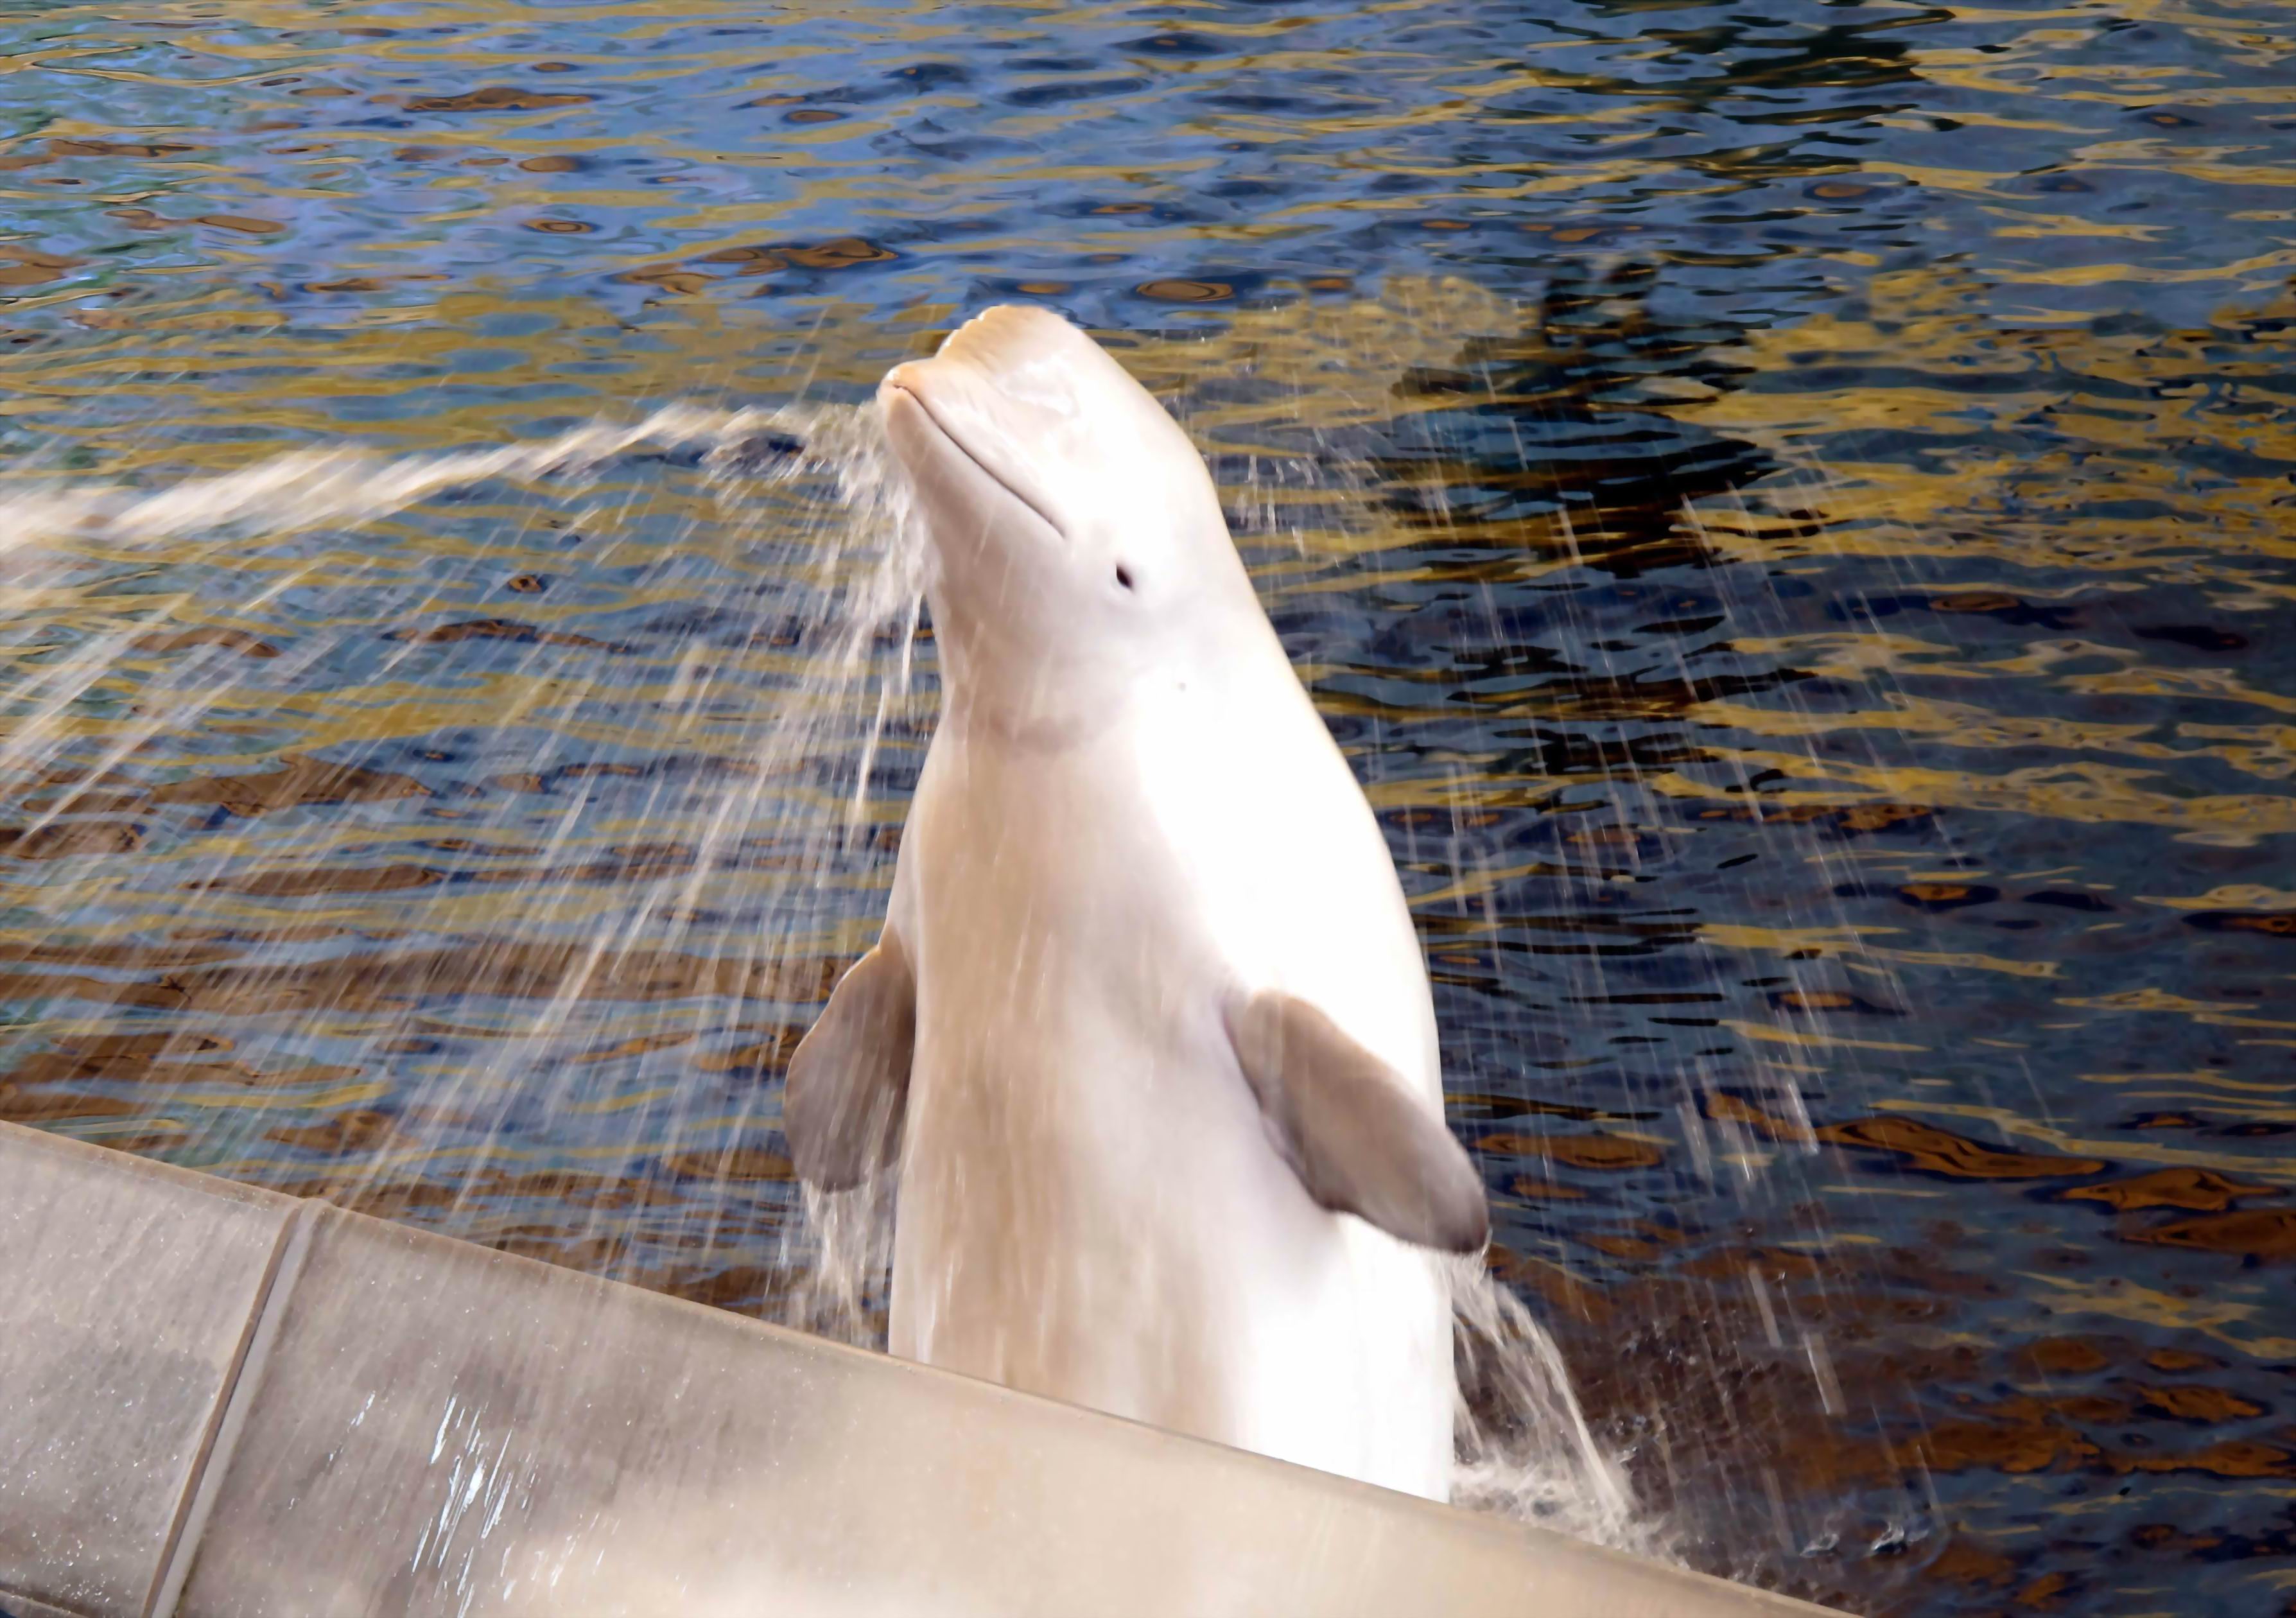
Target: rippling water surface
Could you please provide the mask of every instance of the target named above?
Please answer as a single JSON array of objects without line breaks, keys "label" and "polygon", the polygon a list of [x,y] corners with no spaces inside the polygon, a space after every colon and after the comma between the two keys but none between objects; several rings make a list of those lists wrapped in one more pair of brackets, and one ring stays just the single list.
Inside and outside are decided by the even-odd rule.
[{"label": "rippling water surface", "polygon": [[1,579],[3,1115],[753,1312],[785,1312],[793,1190],[777,1131],[779,1064],[835,972],[869,937],[932,708],[932,662],[855,414],[874,377],[989,300],[1046,301],[1093,326],[1177,408],[1210,450],[1270,610],[1388,825],[1437,974],[1455,1123],[1479,1146],[1498,1213],[1497,1270],[1554,1327],[1595,1424],[1684,1556],[1871,1613],[2238,1614],[2284,1611],[2296,1577],[2296,28],[2284,4],[1258,4],[1119,6],[47,1],[0,20]]}]

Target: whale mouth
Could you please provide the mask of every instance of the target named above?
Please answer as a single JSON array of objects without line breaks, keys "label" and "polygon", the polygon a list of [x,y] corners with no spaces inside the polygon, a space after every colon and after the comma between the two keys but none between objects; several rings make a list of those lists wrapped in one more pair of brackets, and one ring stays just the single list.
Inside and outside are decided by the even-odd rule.
[{"label": "whale mouth", "polygon": [[1033,499],[984,463],[939,418],[924,394],[906,383],[889,377],[883,385],[888,390],[906,396],[918,409],[939,437],[989,480],[1037,518],[1063,545],[1069,541],[1065,530]]}]

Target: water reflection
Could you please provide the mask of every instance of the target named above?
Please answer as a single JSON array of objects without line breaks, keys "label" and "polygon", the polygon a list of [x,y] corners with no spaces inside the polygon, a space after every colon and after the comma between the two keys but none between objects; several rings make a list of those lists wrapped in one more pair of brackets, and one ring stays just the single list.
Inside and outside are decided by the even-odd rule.
[{"label": "water reflection", "polygon": [[[378,468],[644,418],[653,402],[838,405],[989,298],[1052,300],[1107,332],[1210,448],[1257,579],[1388,825],[1424,930],[1446,1030],[1455,1121],[1483,1154],[1502,1227],[1495,1268],[1556,1326],[1594,1417],[1693,1560],[1872,1611],[2260,1611],[2289,1543],[2292,965],[2291,515],[2290,49],[2276,7],[2123,1],[2079,12],[1586,4],[1520,17],[1470,8],[791,8],[767,18],[696,0],[548,15],[430,0],[345,25],[303,6],[47,6],[1,23],[7,391],[8,577],[4,1114],[756,1312],[783,1308],[777,1242],[791,1211],[774,1088],[794,1030],[867,930],[931,710],[931,644],[892,604],[860,646],[831,632],[868,538],[770,433],[623,443],[580,476],[533,458],[370,508]],[[254,504],[130,542],[59,519],[55,482],[152,495],[348,439],[376,453],[343,505]]]}]

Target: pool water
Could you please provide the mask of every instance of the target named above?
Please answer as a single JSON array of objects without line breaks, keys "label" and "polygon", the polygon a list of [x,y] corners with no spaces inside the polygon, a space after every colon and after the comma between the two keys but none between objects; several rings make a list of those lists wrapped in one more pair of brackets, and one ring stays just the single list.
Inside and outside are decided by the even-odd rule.
[{"label": "pool water", "polygon": [[[2296,30],[2276,4],[1431,4],[1124,5],[51,0],[0,20],[0,518],[6,522],[0,1114],[754,1313],[787,1313],[795,1194],[775,1124],[779,1068],[830,976],[868,940],[933,707],[930,626],[913,624],[857,405],[885,368],[995,300],[1046,302],[1101,333],[1204,443],[1271,613],[1388,826],[1436,975],[1454,1121],[1487,1170],[1502,1277],[1538,1308],[1667,1542],[1693,1564],[1874,1614],[2256,1614],[2296,1590]],[[631,424],[681,400],[705,413],[613,446],[411,477],[431,460]]]}]

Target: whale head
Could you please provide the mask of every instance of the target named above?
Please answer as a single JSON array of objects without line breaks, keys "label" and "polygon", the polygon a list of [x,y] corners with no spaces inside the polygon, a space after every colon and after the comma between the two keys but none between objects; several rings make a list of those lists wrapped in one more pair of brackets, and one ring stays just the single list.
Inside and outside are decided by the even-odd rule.
[{"label": "whale head", "polygon": [[1274,642],[1226,528],[1214,485],[1195,447],[1154,398],[1103,349],[1059,316],[1040,308],[1004,305],[969,320],[931,358],[896,366],[877,394],[893,452],[910,480],[930,550],[927,587],[951,710],[1032,731],[1062,731],[1159,677],[1179,679],[1241,644],[1260,652]]}]

